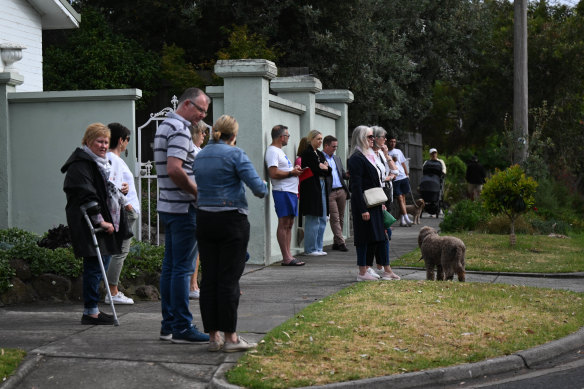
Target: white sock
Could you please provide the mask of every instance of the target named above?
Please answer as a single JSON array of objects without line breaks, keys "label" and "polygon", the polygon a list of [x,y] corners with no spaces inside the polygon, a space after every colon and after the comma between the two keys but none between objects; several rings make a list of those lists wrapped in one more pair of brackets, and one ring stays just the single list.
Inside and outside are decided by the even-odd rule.
[{"label": "white sock", "polygon": [[401,215],[400,222],[402,224],[406,224],[405,215]]},{"label": "white sock", "polygon": [[407,223],[412,224],[412,221],[410,220],[408,215],[407,214],[405,215],[404,216]]}]

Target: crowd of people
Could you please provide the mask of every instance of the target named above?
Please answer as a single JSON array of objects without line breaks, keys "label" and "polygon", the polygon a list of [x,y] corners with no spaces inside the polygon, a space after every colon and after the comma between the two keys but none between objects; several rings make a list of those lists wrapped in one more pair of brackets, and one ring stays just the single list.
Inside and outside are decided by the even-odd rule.
[{"label": "crowd of people", "polygon": [[[158,127],[153,141],[159,192],[157,209],[165,235],[165,248],[160,279],[161,312],[162,316],[159,339],[176,343],[208,343],[208,351],[244,351],[258,346],[237,335],[237,313],[240,296],[239,282],[245,268],[250,231],[245,185],[258,199],[268,195],[268,184],[260,176],[245,152],[235,145],[240,128],[236,119],[228,115],[220,116],[209,131],[204,122],[211,100],[201,89],[189,88],[179,98],[177,107]],[[290,138],[289,128],[279,123],[271,129],[271,143],[264,154],[278,224],[276,234],[284,266],[303,266],[307,263],[292,255],[291,242],[296,217],[304,226],[304,255],[318,257],[328,255],[323,249],[325,227],[329,222],[333,235],[333,250],[349,252],[343,233],[346,205],[350,200],[358,268],[357,281],[400,280],[390,267],[389,247],[391,228],[383,219],[394,197],[401,208],[400,225],[412,224],[405,212],[405,196],[410,190],[406,160],[402,152],[395,148],[396,140],[380,127],[359,126],[353,130],[351,152],[345,169],[342,161],[336,153],[339,141],[314,129],[299,141],[296,160],[292,163],[284,150]],[[121,156],[130,141],[130,130],[120,123],[94,123],[87,128],[80,147],[75,150],[62,168],[67,203],[66,210],[76,256],[83,258],[83,288],[84,308],[81,324],[114,324],[114,317],[98,309],[100,281],[99,252],[106,270],[109,292],[104,303],[133,304],[133,300],[118,289],[120,273],[129,250],[133,227],[140,213],[140,198],[136,192],[133,175]],[[91,214],[91,223],[101,231],[97,233],[98,247],[91,244],[91,230],[84,225],[82,205],[95,202],[98,209]],[[367,207],[363,193],[370,188],[383,188],[387,198],[385,203]],[[198,297],[202,320],[202,331],[194,324],[189,300]],[[208,144],[202,146],[208,134]],[[200,286],[197,281],[200,266]]]}]

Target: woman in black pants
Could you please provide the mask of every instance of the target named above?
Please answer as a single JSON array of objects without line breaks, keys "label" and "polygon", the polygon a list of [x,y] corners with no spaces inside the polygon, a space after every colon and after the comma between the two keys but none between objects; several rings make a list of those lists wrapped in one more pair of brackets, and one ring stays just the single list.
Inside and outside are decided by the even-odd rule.
[{"label": "woman in black pants", "polygon": [[359,270],[356,281],[374,281],[379,279],[368,272],[368,257],[372,264],[372,253],[374,249],[380,250],[379,254],[382,254],[383,244],[386,238],[383,222],[382,205],[368,208],[365,202],[363,192],[368,189],[381,186],[379,173],[376,167],[373,149],[374,134],[371,128],[366,126],[358,126],[352,133],[352,152],[348,161],[348,168],[350,179],[351,207],[354,230],[354,242],[357,253],[357,263]]},{"label": "woman in black pants", "polygon": [[[197,212],[197,228],[196,233],[199,246],[202,276],[200,288],[200,308],[205,332],[209,333],[210,341],[208,350],[229,352],[244,351],[258,346],[238,336],[236,332],[238,303],[240,297],[239,280],[245,267],[247,247],[250,231],[250,225],[247,219],[248,208],[245,192],[244,183],[248,186],[256,197],[263,198],[267,193],[266,184],[259,176],[245,152],[235,146],[238,130],[238,124],[232,116],[222,115],[213,126],[212,138],[197,156],[194,162],[194,171],[198,187]],[[225,340],[221,339],[220,332],[224,333]]]}]

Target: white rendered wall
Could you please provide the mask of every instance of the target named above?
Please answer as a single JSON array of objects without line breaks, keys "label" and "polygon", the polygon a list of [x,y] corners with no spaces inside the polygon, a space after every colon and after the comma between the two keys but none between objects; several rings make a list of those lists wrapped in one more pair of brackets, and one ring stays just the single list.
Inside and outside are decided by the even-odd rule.
[{"label": "white rendered wall", "polygon": [[42,27],[40,15],[24,0],[0,0],[0,43],[10,43],[19,44],[25,46],[22,59],[14,64],[17,72],[24,76],[24,83],[16,87],[16,91],[21,92],[43,91],[42,62]]},{"label": "white rendered wall", "polygon": [[[8,100],[10,107],[10,148],[12,152],[8,167],[12,175],[11,199],[12,218],[10,225],[40,234],[55,226],[66,223],[65,211],[66,197],[62,189],[64,177],[60,169],[76,147],[81,147],[81,140],[88,125],[95,122],[109,123],[114,122],[122,123],[131,130],[131,139],[135,139],[135,100],[141,97],[141,91],[137,89],[125,89],[121,90],[73,91],[33,93],[8,93]],[[134,142],[130,142],[128,149],[129,156],[124,158],[130,169],[135,172],[136,154]]]}]

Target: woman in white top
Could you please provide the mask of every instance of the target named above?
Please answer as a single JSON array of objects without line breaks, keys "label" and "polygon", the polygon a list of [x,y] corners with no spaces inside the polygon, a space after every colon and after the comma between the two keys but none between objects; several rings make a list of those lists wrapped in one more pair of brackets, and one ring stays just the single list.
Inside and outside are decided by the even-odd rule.
[{"label": "woman in white top", "polygon": [[[134,176],[124,161],[120,156],[126,149],[130,140],[130,130],[126,127],[119,123],[111,123],[107,125],[111,132],[110,150],[106,157],[112,166],[109,178],[114,184],[125,196],[125,208],[128,220],[129,229],[132,230],[138,218],[140,210],[140,201],[134,183]],[[130,248],[131,238],[123,241],[120,254],[113,255],[107,271],[107,277],[110,290],[114,304],[134,304],[134,300],[126,296],[118,288],[119,279],[124,261],[128,254]],[[105,303],[110,303],[107,294],[105,298]]]},{"label": "woman in white top", "polygon": [[[378,169],[382,186],[388,187],[391,194],[392,188],[391,182],[396,177],[399,172],[393,160],[388,154],[388,149],[386,145],[386,132],[382,127],[376,126],[371,127],[374,137],[373,149],[377,168]],[[384,244],[385,248],[383,257],[379,258],[380,251],[375,251],[375,258],[377,265],[377,270],[380,274],[376,274],[370,266],[368,270],[372,275],[387,280],[400,280],[399,276],[393,272],[390,266],[389,251],[389,242],[392,232],[391,227],[386,230],[387,239]]]}]

